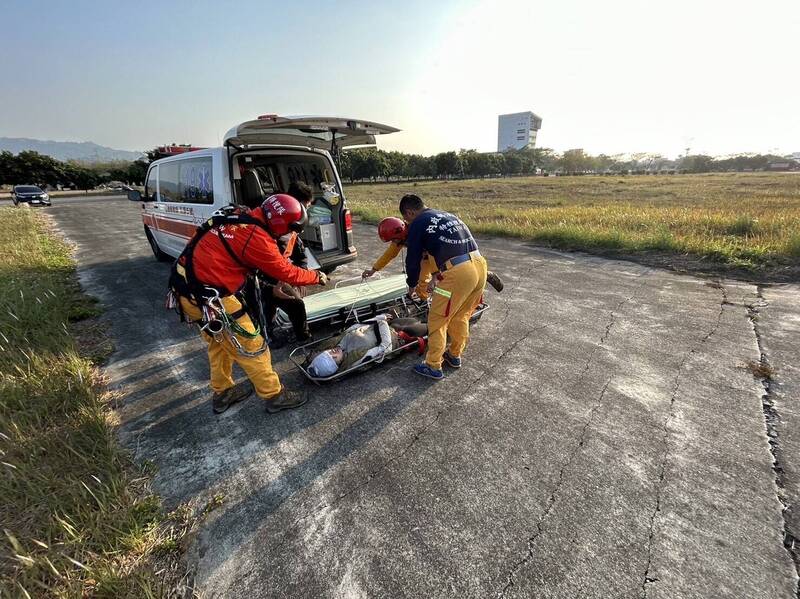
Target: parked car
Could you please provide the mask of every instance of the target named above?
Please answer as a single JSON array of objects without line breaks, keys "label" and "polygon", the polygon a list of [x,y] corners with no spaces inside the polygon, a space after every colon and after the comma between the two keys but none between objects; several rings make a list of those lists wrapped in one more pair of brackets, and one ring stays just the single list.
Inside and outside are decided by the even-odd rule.
[{"label": "parked car", "polygon": [[50,206],[51,203],[49,195],[37,186],[29,185],[17,185],[13,187],[11,194],[14,205],[18,205],[21,203],[27,203],[31,205],[41,205]]},{"label": "parked car", "polygon": [[355,260],[357,255],[353,237],[351,213],[347,206],[341,182],[333,157],[344,147],[375,145],[375,135],[396,132],[395,128],[367,121],[333,117],[283,117],[275,115],[264,115],[232,128],[225,136],[222,147],[181,152],[155,161],[149,166],[144,193],[129,190],[128,199],[142,203],[142,216],[145,235],[157,260],[168,260],[178,256],[199,225],[224,206],[241,204],[249,207],[260,205],[269,195],[286,192],[293,181],[302,181],[312,186],[314,197],[309,213],[309,222],[301,235],[306,247],[309,267],[331,272],[338,266]]}]

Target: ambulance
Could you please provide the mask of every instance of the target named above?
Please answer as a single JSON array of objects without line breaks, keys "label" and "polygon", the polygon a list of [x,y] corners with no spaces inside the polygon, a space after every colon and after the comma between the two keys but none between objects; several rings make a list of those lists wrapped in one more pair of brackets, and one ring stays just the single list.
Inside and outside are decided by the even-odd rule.
[{"label": "ambulance", "polygon": [[375,146],[375,136],[400,131],[392,127],[368,121],[333,117],[297,116],[281,116],[270,114],[236,125],[225,134],[222,147],[201,149],[179,146],[166,147],[167,156],[151,163],[147,173],[144,192],[130,191],[127,198],[141,203],[144,233],[157,260],[171,260],[179,255],[197,227],[220,208],[231,205],[256,206],[272,194],[286,192],[293,181],[302,181],[313,187],[314,199],[309,209],[309,222],[301,236],[305,243],[310,268],[318,268],[329,274],[338,266],[355,260],[357,254],[353,238],[352,221],[335,161],[342,149],[360,146]]}]

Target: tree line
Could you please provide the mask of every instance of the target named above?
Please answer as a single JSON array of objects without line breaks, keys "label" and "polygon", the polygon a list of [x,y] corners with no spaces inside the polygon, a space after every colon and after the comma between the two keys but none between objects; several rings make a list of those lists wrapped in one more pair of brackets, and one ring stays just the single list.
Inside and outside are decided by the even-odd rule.
[{"label": "tree line", "polygon": [[[470,149],[444,152],[430,156],[369,148],[345,151],[338,157],[341,177],[351,182],[380,180],[469,178],[542,174],[597,174],[694,173],[766,170],[771,163],[783,162],[800,169],[797,163],[777,155],[743,155],[725,158],[717,158],[705,155],[688,155],[673,161],[659,154],[643,153],[627,156],[589,155],[581,149],[573,149],[558,153],[548,148],[539,148],[485,153]],[[29,184],[87,190],[108,182],[117,181],[133,185],[143,185],[149,162],[159,157],[156,150],[147,153],[147,157],[133,162],[82,163],[71,161],[66,163],[30,150],[15,155],[7,151],[0,152],[0,185]]]},{"label": "tree line", "polygon": [[452,151],[444,152],[431,156],[373,149],[358,149],[342,152],[340,159],[340,173],[342,178],[350,181],[373,180],[399,178],[414,179],[427,178],[480,177],[488,176],[533,174],[553,169],[558,156],[547,147],[521,150],[512,150],[502,153],[483,153],[473,149],[463,149],[458,152]]},{"label": "tree line", "polygon": [[634,174],[657,173],[695,173],[766,170],[771,163],[790,163],[790,167],[800,168],[798,163],[777,155],[744,155],[722,158],[703,155],[688,155],[675,160],[654,153],[641,153],[628,156],[590,155],[580,149],[573,149],[558,153],[548,148],[536,148],[495,153],[483,153],[472,149],[444,152],[431,156],[373,149],[360,149],[343,152],[340,161],[340,175],[351,182],[369,180],[466,178],[541,174]]},{"label": "tree line", "polygon": [[148,161],[140,160],[131,162],[123,161],[104,163],[81,163],[72,161],[64,162],[33,151],[23,151],[16,155],[3,150],[0,154],[0,185],[33,184],[43,186],[88,190],[112,181],[117,181],[137,185],[143,184],[148,165]]}]

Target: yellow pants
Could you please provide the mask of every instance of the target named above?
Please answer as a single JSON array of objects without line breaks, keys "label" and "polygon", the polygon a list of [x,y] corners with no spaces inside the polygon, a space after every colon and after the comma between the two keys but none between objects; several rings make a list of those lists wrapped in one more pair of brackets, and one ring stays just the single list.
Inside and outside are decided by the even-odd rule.
[{"label": "yellow pants", "polygon": [[[273,369],[269,350],[255,357],[242,356],[227,337],[228,331],[218,336],[219,341],[205,332],[201,332],[201,336],[208,345],[208,355],[210,366],[210,386],[215,393],[220,393],[234,386],[232,375],[233,362],[239,364],[255,387],[256,392],[262,399],[271,399],[278,395],[282,389],[280,381]],[[199,322],[202,318],[202,311],[188,299],[181,297],[179,301],[188,320]],[[262,344],[262,337],[248,338],[237,334],[237,339],[246,351],[256,351]],[[233,295],[222,298],[222,303],[226,311],[231,314],[241,309],[242,305]],[[249,316],[246,314],[235,320],[245,331],[254,332],[255,328]]]},{"label": "yellow pants", "polygon": [[460,357],[467,343],[469,336],[469,319],[480,302],[485,287],[488,267],[486,260],[474,251],[472,260],[464,262],[446,270],[437,284],[428,317],[428,347],[425,362],[433,369],[440,369],[448,335],[450,338],[450,354],[455,357]]}]

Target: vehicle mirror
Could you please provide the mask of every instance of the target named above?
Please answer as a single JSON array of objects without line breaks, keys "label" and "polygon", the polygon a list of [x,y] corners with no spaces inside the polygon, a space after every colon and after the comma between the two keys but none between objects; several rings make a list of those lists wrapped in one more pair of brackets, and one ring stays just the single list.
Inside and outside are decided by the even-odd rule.
[{"label": "vehicle mirror", "polygon": [[127,191],[127,196],[130,201],[133,201],[137,202],[142,201],[142,196],[140,191],[136,190],[131,190]]}]

